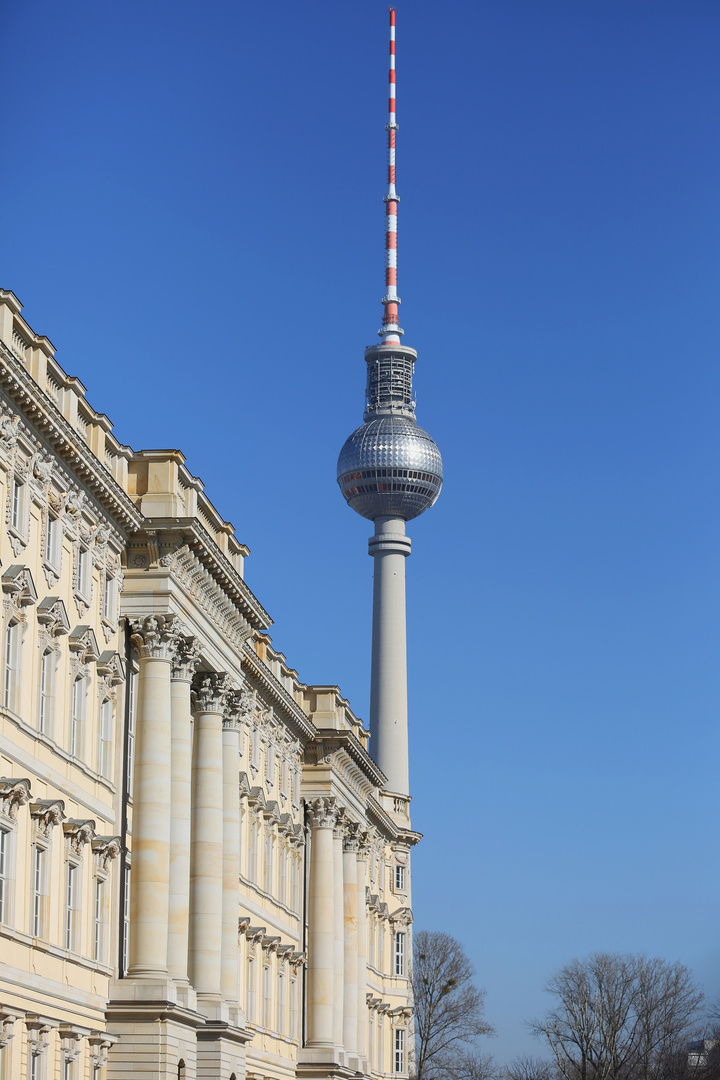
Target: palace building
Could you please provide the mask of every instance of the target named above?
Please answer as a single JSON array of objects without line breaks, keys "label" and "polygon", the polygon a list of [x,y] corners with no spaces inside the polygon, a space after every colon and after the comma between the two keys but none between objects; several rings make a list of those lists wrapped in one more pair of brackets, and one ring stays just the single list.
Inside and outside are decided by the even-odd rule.
[{"label": "palace building", "polygon": [[271,620],[242,577],[247,550],[209,500],[178,450],[136,451],[116,440],[108,416],[89,405],[83,384],[58,366],[51,342],[28,327],[14,293],[0,290],[0,577],[3,603],[0,648],[0,1080],[170,1080],[407,1075],[410,1031],[410,850],[419,838],[410,827],[407,791],[388,791],[386,778],[368,752],[369,735],[336,686],[306,686],[266,633]]}]

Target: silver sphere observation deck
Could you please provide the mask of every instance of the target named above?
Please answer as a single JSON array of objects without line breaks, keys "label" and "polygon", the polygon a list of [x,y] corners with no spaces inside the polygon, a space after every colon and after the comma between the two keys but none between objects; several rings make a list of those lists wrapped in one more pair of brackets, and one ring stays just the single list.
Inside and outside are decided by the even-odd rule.
[{"label": "silver sphere observation deck", "polygon": [[412,393],[412,377],[416,351],[399,344],[385,344],[366,348],[367,378],[365,423],[350,435],[340,452],[337,468],[337,478],[341,491],[349,506],[363,517],[372,520],[382,516],[395,517],[410,521],[435,504],[442,486],[442,461],[439,449],[430,435],[417,424]]}]

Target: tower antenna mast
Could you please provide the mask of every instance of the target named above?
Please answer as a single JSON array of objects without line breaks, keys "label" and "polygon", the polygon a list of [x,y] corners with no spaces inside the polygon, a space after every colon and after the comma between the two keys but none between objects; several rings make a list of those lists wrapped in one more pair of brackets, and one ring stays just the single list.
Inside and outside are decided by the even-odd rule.
[{"label": "tower antenna mast", "polygon": [[396,119],[395,23],[395,10],[392,6],[389,10],[390,21],[389,36],[389,96],[388,107],[389,115],[386,129],[388,133],[388,188],[384,199],[386,206],[386,259],[385,282],[386,290],[383,298],[384,312],[381,329],[379,335],[383,343],[399,343],[403,332],[399,325],[398,307],[400,300],[397,294],[397,212],[399,200],[395,185],[396,159],[396,134],[398,130]]}]

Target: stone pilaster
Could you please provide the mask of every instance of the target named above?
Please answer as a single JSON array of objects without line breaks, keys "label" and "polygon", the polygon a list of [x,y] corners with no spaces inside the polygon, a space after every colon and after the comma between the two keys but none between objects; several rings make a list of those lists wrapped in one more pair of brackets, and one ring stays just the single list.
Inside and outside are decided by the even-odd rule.
[{"label": "stone pilaster", "polygon": [[171,823],[169,878],[168,968],[170,974],[180,987],[188,987],[189,888],[190,884],[191,796],[191,758],[192,738],[191,683],[200,655],[200,646],[195,638],[188,636],[177,636],[172,655],[171,706]]},{"label": "stone pilaster", "polygon": [[223,751],[222,718],[225,697],[229,688],[226,674],[202,672],[195,676],[193,691],[193,707],[195,726],[193,746],[189,942],[189,975],[198,997],[198,1008],[215,1018],[221,1001],[221,970],[223,887]]},{"label": "stone pilaster", "polygon": [[[367,1056],[367,930],[366,907],[366,890],[369,854],[369,846],[366,835],[358,837],[359,842],[357,856],[357,971],[358,1001],[356,1017],[357,1023],[357,1049],[362,1060]],[[366,1074],[369,1070],[367,1063],[359,1069]]]},{"label": "stone pilaster", "polygon": [[228,695],[223,720],[222,742],[223,764],[223,834],[221,987],[223,999],[230,1005],[238,1006],[238,929],[240,850],[239,750],[240,722],[239,711],[242,701],[242,692],[235,690]]}]

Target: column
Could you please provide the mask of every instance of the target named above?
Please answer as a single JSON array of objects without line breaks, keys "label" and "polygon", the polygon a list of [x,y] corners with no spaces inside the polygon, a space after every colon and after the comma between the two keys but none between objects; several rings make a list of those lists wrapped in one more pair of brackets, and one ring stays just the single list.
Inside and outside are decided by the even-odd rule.
[{"label": "column", "polygon": [[238,923],[240,856],[239,742],[240,730],[237,710],[240,703],[238,692],[233,691],[228,697],[223,720],[222,742],[223,764],[223,824],[221,989],[224,1000],[232,1005],[238,1005]]},{"label": "column", "polygon": [[130,911],[130,950],[128,976],[138,978],[167,978],[167,962],[171,812],[171,647],[174,639],[172,615],[154,615],[133,622],[132,642],[139,655],[138,704],[135,750],[133,799],[132,880]]},{"label": "column", "polygon": [[319,798],[311,801],[308,808],[312,828],[311,839],[308,912],[309,929],[308,942],[307,995],[308,1047],[333,1050],[334,1042],[333,1005],[335,954],[334,909],[334,871],[333,830],[336,823],[335,799],[331,798]]},{"label": "column", "polygon": [[168,961],[168,972],[178,984],[188,984],[188,957],[191,815],[191,759],[192,739],[191,684],[200,653],[199,643],[193,637],[178,637],[173,651],[171,691],[171,816],[169,884]]},{"label": "column", "polygon": [[219,1005],[221,990],[221,968],[223,885],[223,753],[222,716],[224,699],[227,691],[227,675],[203,672],[195,676],[193,690],[194,725],[192,779],[189,956],[189,975],[200,1002],[204,997],[208,1006]]},{"label": "column", "polygon": [[[359,837],[357,857],[357,980],[358,994],[357,1017],[357,1047],[360,1058],[365,1059],[367,1052],[366,1046],[367,1038],[367,1005],[366,1001],[367,985],[367,931],[366,908],[366,889],[369,849],[367,834]],[[371,1061],[370,1068],[374,1067]]]},{"label": "column", "polygon": [[344,840],[343,855],[344,936],[344,1006],[343,1039],[346,1052],[353,1055],[359,1053],[364,1057],[364,1049],[358,1045],[358,908],[357,859],[359,844],[354,831]]},{"label": "column", "polygon": [[369,541],[369,553],[374,559],[373,611],[370,715],[371,751],[375,760],[387,778],[387,789],[398,794],[409,795],[408,758],[406,632],[405,561],[411,550],[410,540],[405,534],[405,521],[399,518],[380,517],[375,520],[375,534]]},{"label": "column", "polygon": [[333,861],[334,883],[333,919],[334,927],[334,989],[333,993],[334,1005],[333,1026],[335,1046],[343,1047],[344,977],[344,919],[343,874],[344,811],[341,810],[333,834]]}]

